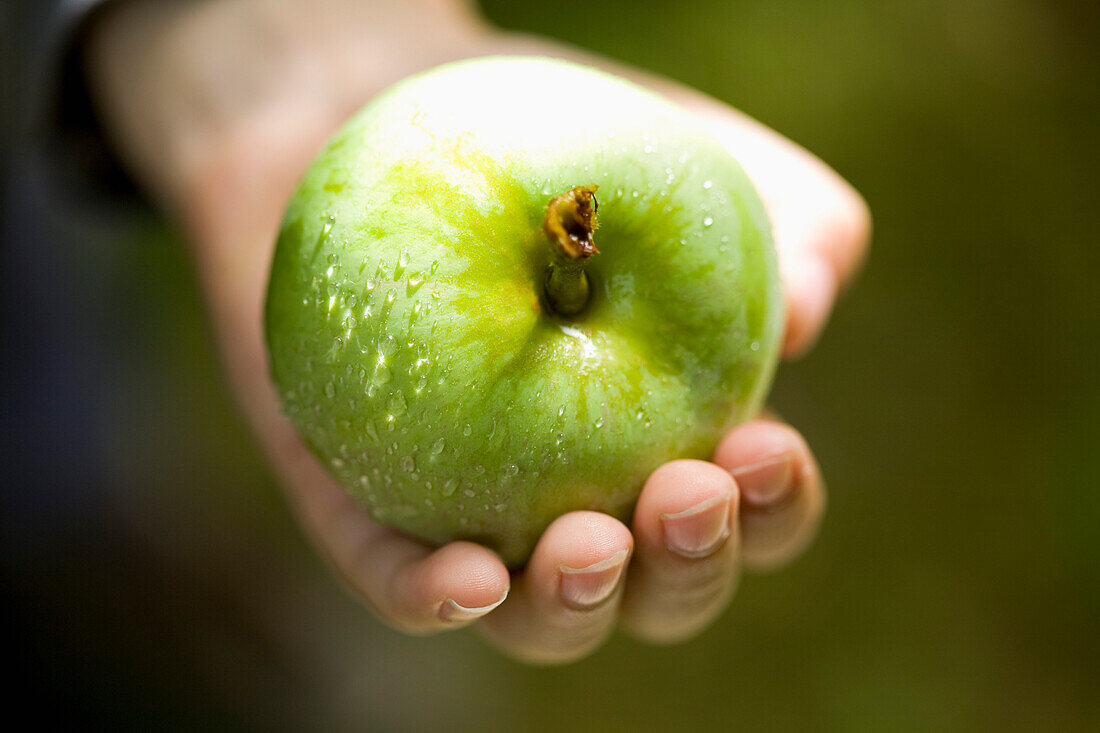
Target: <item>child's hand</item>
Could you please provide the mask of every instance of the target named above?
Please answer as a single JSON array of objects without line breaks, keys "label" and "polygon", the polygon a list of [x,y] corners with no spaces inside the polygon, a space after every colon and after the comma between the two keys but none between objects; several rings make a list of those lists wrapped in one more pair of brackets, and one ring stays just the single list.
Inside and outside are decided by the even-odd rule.
[{"label": "child's hand", "polygon": [[494,645],[523,660],[549,664],[577,659],[598,648],[617,624],[643,640],[664,643],[688,639],[706,627],[729,604],[741,568],[773,569],[796,555],[811,541],[824,506],[823,483],[813,456],[796,431],[772,420],[753,421],[730,432],[711,461],[676,461],[658,469],[646,484],[630,527],[597,512],[573,512],[548,527],[524,572],[512,577],[492,551],[463,541],[435,549],[375,523],[324,472],[284,418],[268,374],[260,324],[269,261],[283,205],[315,152],[344,119],[377,92],[403,76],[454,58],[497,53],[536,53],[578,59],[638,79],[695,111],[740,161],[764,198],[773,221],[788,304],[785,352],[789,357],[810,349],[827,318],[837,291],[859,265],[869,237],[869,217],[862,199],[823,163],[767,128],[697,92],[538,40],[510,37],[485,27],[460,3],[349,3],[332,0],[267,4],[261,0],[225,0],[211,4],[122,2],[96,23],[89,40],[92,87],[107,128],[134,175],[186,229],[229,383],[307,534],[352,590],[387,623],[414,634],[462,627],[476,621]]}]

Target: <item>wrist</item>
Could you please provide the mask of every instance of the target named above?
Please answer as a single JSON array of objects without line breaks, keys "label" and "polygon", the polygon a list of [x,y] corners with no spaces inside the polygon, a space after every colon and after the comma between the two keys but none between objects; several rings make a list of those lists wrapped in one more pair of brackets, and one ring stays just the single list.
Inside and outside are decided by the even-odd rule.
[{"label": "wrist", "polygon": [[278,3],[267,0],[122,0],[101,13],[89,30],[85,51],[91,95],[102,124],[123,163],[143,188],[172,214],[186,216],[190,194],[211,167],[211,157],[224,155],[255,124],[277,125],[294,135],[294,120],[308,121],[313,133],[318,125],[335,125],[374,94],[401,77],[442,62],[474,54],[488,30],[464,0],[415,0],[399,3],[334,0],[290,0]]}]

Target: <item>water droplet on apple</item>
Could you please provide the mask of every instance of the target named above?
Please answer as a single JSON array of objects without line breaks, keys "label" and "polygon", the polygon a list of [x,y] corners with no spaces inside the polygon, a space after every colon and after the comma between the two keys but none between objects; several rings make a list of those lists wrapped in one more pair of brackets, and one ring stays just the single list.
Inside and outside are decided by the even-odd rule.
[{"label": "water droplet on apple", "polygon": [[704,218],[703,222],[703,226],[708,228],[713,225],[714,219],[710,216],[708,216]]},{"label": "water droplet on apple", "polygon": [[472,427],[470,424],[466,424],[462,431],[464,436],[469,437],[472,433]]},{"label": "water droplet on apple", "polygon": [[[380,362],[376,364],[371,377],[371,382],[373,386],[381,386],[389,382],[392,378],[392,374],[386,363]],[[373,394],[368,393],[368,396],[373,396]]]},{"label": "water droplet on apple", "polygon": [[432,445],[431,450],[432,455],[438,455],[442,453],[445,448],[445,438],[440,438]]},{"label": "water droplet on apple", "polygon": [[705,180],[703,183],[703,188],[706,189],[710,189],[713,185],[711,180]]},{"label": "water droplet on apple", "polygon": [[408,455],[403,457],[401,461],[401,468],[407,472],[412,473],[416,468],[415,459],[410,455]]},{"label": "water droplet on apple", "polygon": [[444,497],[448,497],[453,495],[457,487],[457,481],[452,478],[448,478],[441,487],[441,492]]},{"label": "water droplet on apple", "polygon": [[331,398],[335,397],[336,392],[336,388],[334,382],[328,381],[324,388],[324,392],[327,397]]},{"label": "water droplet on apple", "polygon": [[598,429],[603,427],[605,423],[604,418],[602,417],[598,417],[594,423],[594,427]]},{"label": "water droplet on apple", "polygon": [[387,406],[392,417],[399,417],[403,415],[407,412],[407,404],[405,396],[401,390],[397,390],[388,402]]},{"label": "water droplet on apple", "polygon": [[753,341],[750,345],[750,349],[755,352],[760,350],[760,343],[755,341]]},{"label": "water droplet on apple", "polygon": [[399,279],[404,272],[408,264],[409,260],[408,249],[403,249],[400,254],[393,273],[393,278],[396,283]]},{"label": "water droplet on apple", "polygon": [[380,439],[376,428],[373,422],[367,422],[365,426],[365,432],[374,444],[380,444]]},{"label": "water droplet on apple", "polygon": [[519,470],[518,466],[515,464],[507,464],[504,468],[504,475],[510,478],[515,476],[518,474]]},{"label": "water droplet on apple", "polygon": [[413,295],[421,286],[425,281],[422,275],[418,274],[413,274],[408,277],[406,283],[406,292],[408,296]]}]

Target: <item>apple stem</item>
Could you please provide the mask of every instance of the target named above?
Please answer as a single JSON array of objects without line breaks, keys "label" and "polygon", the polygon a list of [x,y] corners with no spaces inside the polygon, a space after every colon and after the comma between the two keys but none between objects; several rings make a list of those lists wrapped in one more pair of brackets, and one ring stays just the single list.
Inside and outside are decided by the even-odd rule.
[{"label": "apple stem", "polygon": [[550,200],[543,226],[544,231],[552,246],[552,256],[545,286],[545,293],[550,306],[558,315],[574,315],[582,311],[588,302],[590,292],[589,281],[584,268],[585,260],[599,252],[592,239],[593,233],[598,226],[596,214],[599,205],[594,195],[599,186],[593,184],[586,186],[578,186]]}]

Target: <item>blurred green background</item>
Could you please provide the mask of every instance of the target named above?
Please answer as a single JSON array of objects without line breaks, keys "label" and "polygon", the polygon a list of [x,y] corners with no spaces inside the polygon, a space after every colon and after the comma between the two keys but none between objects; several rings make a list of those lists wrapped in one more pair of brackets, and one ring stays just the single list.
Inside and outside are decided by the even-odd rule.
[{"label": "blurred green background", "polygon": [[89,714],[122,726],[407,730],[1100,730],[1100,462],[1092,452],[1100,445],[1100,244],[1096,231],[1100,69],[1096,5],[1014,0],[747,3],[712,0],[486,2],[484,12],[503,27],[550,35],[694,85],[744,110],[817,153],[864,192],[875,215],[874,246],[863,276],[839,303],[826,337],[808,358],[782,366],[772,402],[813,444],[830,484],[830,508],[818,542],[803,558],[779,574],[747,577],[726,616],[696,641],[673,648],[649,648],[620,637],[583,663],[557,669],[524,669],[486,648],[469,632],[412,640],[385,629],[339,588],[306,546],[222,390],[183,248],[160,229],[96,255],[119,313],[114,339],[123,365],[109,377],[113,407],[103,427],[103,443],[127,528],[123,536],[26,571],[28,618],[49,687]]}]

